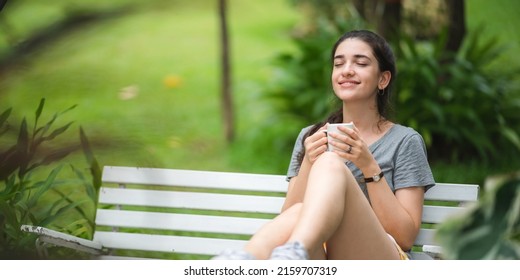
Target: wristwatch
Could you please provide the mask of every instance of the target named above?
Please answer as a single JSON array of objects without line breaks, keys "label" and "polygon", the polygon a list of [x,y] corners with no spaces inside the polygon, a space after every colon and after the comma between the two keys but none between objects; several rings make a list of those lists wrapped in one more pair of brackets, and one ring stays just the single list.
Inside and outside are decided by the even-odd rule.
[{"label": "wristwatch", "polygon": [[384,174],[382,170],[380,173],[373,176],[372,177],[364,178],[364,182],[366,183],[375,182],[379,182],[382,178]]}]

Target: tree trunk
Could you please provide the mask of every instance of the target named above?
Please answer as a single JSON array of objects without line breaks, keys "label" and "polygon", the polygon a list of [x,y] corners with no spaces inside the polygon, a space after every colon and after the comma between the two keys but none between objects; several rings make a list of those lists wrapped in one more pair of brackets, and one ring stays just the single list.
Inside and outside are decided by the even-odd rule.
[{"label": "tree trunk", "polygon": [[378,34],[384,37],[385,39],[390,40],[397,36],[400,29],[402,13],[402,0],[352,0],[352,3],[356,10],[363,20],[365,20],[370,26],[374,26],[376,29]]},{"label": "tree trunk", "polygon": [[402,0],[384,0],[384,6],[383,13],[381,17],[381,20],[378,25],[378,30],[379,34],[385,38],[385,39],[390,40],[394,39],[399,33],[401,23],[402,7]]},{"label": "tree trunk", "polygon": [[230,45],[229,47],[226,6],[226,0],[219,0],[219,15],[221,38],[221,73],[222,77],[221,86],[221,104],[223,112],[224,127],[226,140],[230,143],[234,140],[234,118],[232,94],[231,81],[231,70],[229,54]]},{"label": "tree trunk", "polygon": [[448,37],[445,49],[450,52],[455,53],[458,51],[466,34],[465,9],[465,4],[464,0],[445,0],[447,5],[449,14],[448,31]]}]

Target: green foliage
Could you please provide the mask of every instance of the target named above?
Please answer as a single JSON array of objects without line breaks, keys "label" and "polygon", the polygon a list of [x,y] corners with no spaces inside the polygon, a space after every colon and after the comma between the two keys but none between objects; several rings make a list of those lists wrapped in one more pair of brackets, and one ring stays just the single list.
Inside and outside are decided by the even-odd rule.
[{"label": "green foliage", "polygon": [[[71,211],[75,211],[80,216],[80,220],[59,229],[87,238],[92,238],[93,214],[86,212],[83,207],[89,203],[96,203],[97,195],[100,185],[100,170],[84,132],[80,128],[80,145],[72,145],[56,148],[49,147],[51,142],[66,131],[71,126],[72,121],[55,129],[51,129],[60,115],[74,108],[74,106],[59,114],[55,114],[48,122],[40,126],[39,122],[46,101],[42,98],[36,111],[33,129],[29,128],[26,118],[22,120],[15,143],[0,150],[0,180],[4,183],[0,188],[0,258],[35,258],[34,251],[34,245],[35,237],[21,232],[19,227],[24,224],[28,224],[49,227],[59,227],[58,223],[63,216]],[[94,180],[90,183],[82,172],[73,167],[71,168],[78,179],[68,180],[58,179],[64,165],[61,161],[67,156],[82,147],[92,174]],[[9,108],[0,115],[0,136],[7,136],[13,129],[7,121],[13,109]],[[69,184],[78,184],[78,180],[83,188],[75,188],[70,191]],[[51,168],[49,173],[41,178],[47,166]],[[85,198],[81,197],[83,190],[89,195]],[[80,192],[80,198],[72,198]]]},{"label": "green foliage", "polygon": [[516,178],[510,178],[492,187],[486,185],[485,192],[480,198],[478,203],[467,212],[462,215],[453,218],[442,224],[438,231],[437,236],[445,251],[443,256],[448,259],[520,259],[520,178],[517,174]]},{"label": "green foliage", "polygon": [[517,112],[520,108],[520,100],[518,94],[518,88],[514,81],[519,70],[504,68],[500,71],[489,69],[489,65],[498,59],[504,49],[494,37],[486,41],[479,31],[471,33],[465,38],[463,48],[456,54],[448,54],[443,49],[445,36],[434,42],[417,42],[403,35],[395,47],[399,71],[396,86],[397,121],[414,128],[422,134],[427,144],[430,158],[457,161],[475,158],[482,160],[498,159],[504,151],[510,151],[519,155],[520,148],[519,125],[520,117]]}]

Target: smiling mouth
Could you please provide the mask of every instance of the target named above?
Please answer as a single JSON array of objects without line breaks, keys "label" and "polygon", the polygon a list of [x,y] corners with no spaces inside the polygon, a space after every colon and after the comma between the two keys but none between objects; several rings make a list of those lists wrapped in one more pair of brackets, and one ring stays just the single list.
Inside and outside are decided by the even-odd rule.
[{"label": "smiling mouth", "polygon": [[356,82],[350,81],[345,81],[343,82],[339,82],[339,85],[342,86],[348,86],[346,87],[351,86],[357,85],[360,83]]}]

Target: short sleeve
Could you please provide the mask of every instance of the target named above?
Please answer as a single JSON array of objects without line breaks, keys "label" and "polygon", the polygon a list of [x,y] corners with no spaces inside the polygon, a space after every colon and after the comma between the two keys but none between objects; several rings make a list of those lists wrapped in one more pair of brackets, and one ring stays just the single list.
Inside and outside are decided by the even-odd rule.
[{"label": "short sleeve", "polygon": [[301,165],[301,163],[298,159],[299,155],[304,152],[304,148],[302,143],[304,136],[310,128],[311,127],[306,127],[301,130],[295,142],[287,174],[287,181],[288,181],[293,177],[297,176]]},{"label": "short sleeve", "polygon": [[422,136],[417,133],[413,133],[403,143],[396,155],[396,159],[394,175],[394,186],[395,190],[402,188],[421,186],[425,187],[425,191],[435,185],[435,182],[428,162],[426,148]]}]

